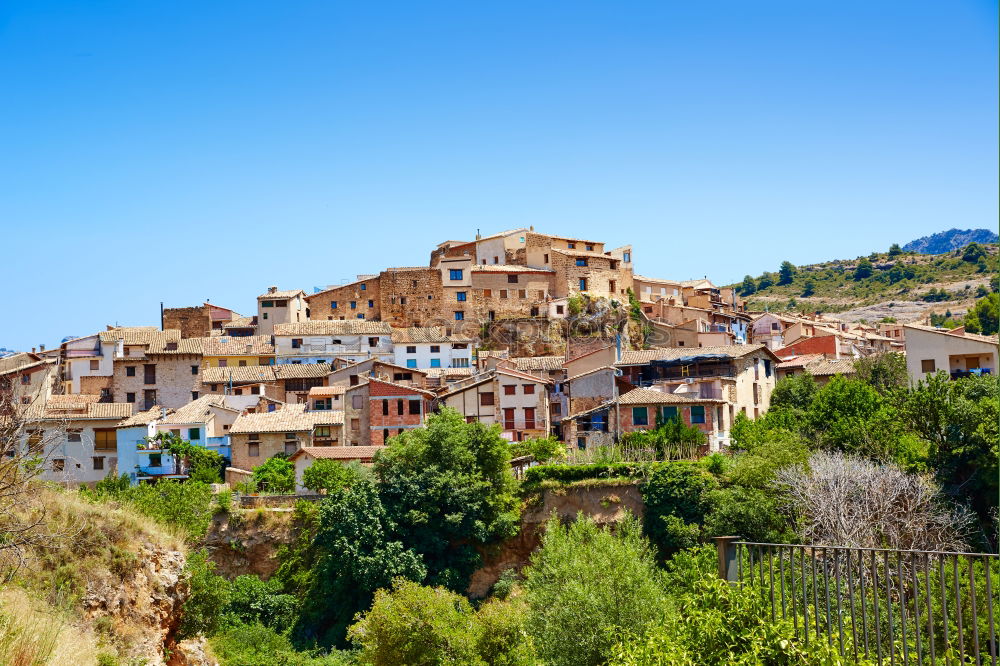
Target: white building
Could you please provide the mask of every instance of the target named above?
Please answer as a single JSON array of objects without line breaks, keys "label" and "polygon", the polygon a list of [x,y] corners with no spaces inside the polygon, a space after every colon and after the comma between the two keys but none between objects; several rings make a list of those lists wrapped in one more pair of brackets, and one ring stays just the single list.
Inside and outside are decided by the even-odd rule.
[{"label": "white building", "polygon": [[345,320],[307,321],[279,324],[274,327],[274,342],[277,365],[288,364],[330,363],[336,359],[357,362],[373,357],[392,362],[393,358],[392,327],[387,323],[367,320]]},{"label": "white building", "polygon": [[952,330],[913,324],[904,324],[907,369],[913,382],[924,379],[927,374],[932,374],[944,370],[954,379],[973,374],[995,374],[998,370],[998,337],[966,333],[963,326]]},{"label": "white building", "polygon": [[305,322],[308,318],[307,304],[304,290],[291,290],[279,291],[276,286],[269,286],[267,292],[257,297],[258,303],[257,335],[272,335],[277,324]]},{"label": "white building", "polygon": [[459,335],[449,335],[444,327],[430,327],[422,328],[413,327],[404,329],[394,329],[391,336],[394,349],[394,363],[399,366],[412,369],[453,368],[470,368],[472,364],[472,339]]}]

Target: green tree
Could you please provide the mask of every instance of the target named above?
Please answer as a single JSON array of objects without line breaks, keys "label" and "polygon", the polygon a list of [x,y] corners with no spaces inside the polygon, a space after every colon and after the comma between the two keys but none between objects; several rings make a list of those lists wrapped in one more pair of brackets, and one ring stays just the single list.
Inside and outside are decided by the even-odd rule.
[{"label": "green tree", "polygon": [[813,377],[809,372],[805,371],[799,374],[785,377],[777,382],[771,394],[771,408],[778,408],[784,407],[805,410],[809,407],[817,392],[818,388]]},{"label": "green tree", "polygon": [[687,461],[677,461],[657,466],[641,490],[645,506],[644,523],[645,533],[664,557],[683,547],[689,546],[693,531],[685,528],[692,525],[696,527],[704,522],[704,517],[710,507],[706,493],[718,488],[718,482],[708,470],[699,463]]},{"label": "green tree", "polygon": [[223,610],[229,600],[229,585],[225,578],[214,573],[215,564],[208,559],[208,552],[201,550],[189,555],[183,574],[187,581],[189,591],[187,599],[183,603],[181,617],[176,635],[181,639],[192,637],[198,634],[212,635],[219,628]]},{"label": "green tree", "polygon": [[905,449],[911,443],[902,439],[904,429],[894,405],[871,386],[863,382],[837,375],[819,390],[811,404],[806,419],[809,431],[821,446],[880,459],[893,459],[899,454],[909,455]]},{"label": "green tree", "polygon": [[466,589],[469,576],[482,559],[474,547],[497,541],[516,534],[519,504],[515,494],[516,484],[511,471],[509,444],[501,438],[499,426],[468,422],[454,409],[444,409],[428,418],[425,427],[409,430],[393,439],[391,445],[379,455],[373,468],[379,480],[379,495],[388,515],[395,525],[398,538],[421,555],[430,575],[428,582],[458,591]]},{"label": "green tree", "polygon": [[758,282],[757,289],[759,291],[764,291],[768,289],[774,285],[774,277],[772,273],[765,272],[761,277]]},{"label": "green tree", "polygon": [[641,430],[623,434],[623,441],[632,448],[651,449],[655,451],[658,460],[672,460],[693,458],[706,441],[706,435],[695,426],[686,425],[678,416],[664,420],[662,412],[657,412],[656,417],[656,428],[649,430]]},{"label": "green tree", "polygon": [[963,322],[968,332],[986,335],[996,335],[1000,329],[1000,295],[994,292],[978,300],[966,315]]},{"label": "green tree", "polygon": [[985,259],[988,255],[984,248],[979,243],[972,242],[967,245],[962,253],[962,260],[971,263],[976,263],[981,259]]},{"label": "green tree", "polygon": [[263,464],[253,470],[253,480],[262,491],[277,494],[289,494],[294,492],[295,482],[295,471],[293,463],[289,461],[285,453],[279,453],[269,459]]},{"label": "green tree", "polygon": [[889,249],[888,254],[889,258],[898,256],[902,254],[902,249],[898,243],[893,243]]},{"label": "green tree", "polygon": [[224,624],[229,625],[258,623],[271,628],[283,631],[294,623],[298,609],[298,603],[293,595],[282,593],[280,584],[274,579],[264,581],[254,575],[241,575],[229,583],[228,601],[222,612]]},{"label": "green tree", "polygon": [[550,461],[556,460],[560,460],[566,457],[566,448],[564,444],[556,438],[552,436],[538,438],[530,438],[521,442],[511,444],[511,457],[517,457],[527,455],[531,455],[539,463],[543,464]]},{"label": "green tree", "polygon": [[873,387],[880,393],[885,395],[897,390],[906,388],[909,384],[909,376],[904,355],[893,352],[886,352],[858,359],[854,364],[857,379]]},{"label": "green tree", "polygon": [[902,267],[897,262],[889,271],[887,274],[888,279],[890,284],[895,284],[905,279],[905,273]]},{"label": "green tree", "polygon": [[618,524],[615,534],[602,530],[590,519],[581,515],[567,527],[554,518],[546,525],[541,548],[532,555],[531,564],[525,571],[525,597],[529,607],[527,621],[529,635],[533,638],[542,661],[555,666],[582,666],[603,664],[610,657],[616,635],[627,632],[644,633],[647,627],[663,619],[665,595],[651,549],[642,536],[638,522],[630,518]]},{"label": "green tree", "polygon": [[419,555],[395,538],[396,527],[381,502],[375,484],[361,482],[349,489],[338,489],[320,503],[317,531],[312,543],[315,564],[310,570],[301,611],[294,630],[297,639],[307,644],[317,640],[322,645],[343,644],[348,627],[357,613],[370,607],[376,590],[390,586],[394,578],[402,577],[419,582],[426,577],[427,570]]},{"label": "green tree", "polygon": [[768,543],[790,543],[795,541],[795,532],[792,528],[792,522],[784,510],[785,501],[769,490],[735,486],[712,491],[708,494],[707,501],[711,508],[706,516],[704,530],[706,536],[738,535],[747,540]]},{"label": "green tree", "polygon": [[779,285],[786,285],[791,283],[796,273],[796,268],[790,261],[783,261],[778,272],[779,277],[778,282]]},{"label": "green tree", "polygon": [[372,476],[370,470],[356,461],[345,463],[331,459],[318,459],[303,471],[302,480],[302,485],[306,488],[315,492],[330,492],[341,488],[350,487],[359,481],[364,479],[371,480]]},{"label": "green tree", "polygon": [[852,278],[856,281],[871,277],[873,273],[874,269],[871,261],[867,258],[863,258],[858,261]]},{"label": "green tree", "polygon": [[757,290],[757,285],[752,276],[746,275],[744,278],[740,287],[740,292],[743,297],[754,294]]},{"label": "green tree", "polygon": [[479,628],[472,608],[465,598],[441,587],[426,587],[404,579],[396,579],[391,590],[383,589],[375,593],[373,606],[360,620],[349,629],[348,636],[361,646],[361,661],[376,666],[429,666],[445,664],[477,666],[485,663],[478,655]]},{"label": "green tree", "polygon": [[813,280],[807,280],[804,285],[803,290],[801,294],[802,297],[809,297],[815,295],[815,285]]}]

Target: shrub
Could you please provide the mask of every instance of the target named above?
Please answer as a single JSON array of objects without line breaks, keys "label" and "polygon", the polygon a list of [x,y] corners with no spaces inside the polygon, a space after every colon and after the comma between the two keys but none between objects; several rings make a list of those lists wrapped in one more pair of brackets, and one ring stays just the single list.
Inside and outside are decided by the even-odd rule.
[{"label": "shrub", "polygon": [[[661,555],[665,556],[689,544],[690,531],[680,529],[679,519],[683,525],[698,525],[704,522],[705,515],[709,508],[707,493],[718,488],[718,482],[702,464],[688,461],[679,461],[657,466],[642,488],[642,494],[645,505],[644,527],[646,534],[659,550]],[[667,520],[672,515],[678,520]]]},{"label": "shrub", "polygon": [[224,623],[229,625],[258,623],[281,631],[293,624],[297,613],[297,602],[294,596],[282,593],[280,584],[275,580],[264,581],[254,575],[240,575],[229,584],[229,595],[228,602],[223,611]]},{"label": "shrub", "polygon": [[316,650],[297,652],[287,636],[273,629],[260,624],[240,624],[229,628],[211,637],[210,642],[213,651],[223,664],[230,664],[242,666],[345,666],[355,663],[348,653],[333,652],[329,654]]},{"label": "shrub", "polygon": [[548,480],[566,483],[588,479],[613,478],[645,478],[651,471],[651,463],[610,463],[606,464],[541,465],[528,468],[525,472],[524,479],[525,484],[538,484],[544,481]]},{"label": "shrub", "polygon": [[614,636],[626,632],[643,633],[648,626],[661,620],[664,612],[665,595],[651,549],[641,534],[638,521],[630,518],[620,523],[615,534],[601,529],[592,521],[580,515],[571,525],[564,526],[554,519],[547,524],[541,548],[533,554],[530,566],[526,569],[525,596],[528,606],[526,628],[534,641],[541,661],[558,666],[597,665],[607,661],[615,641]]},{"label": "shrub", "polygon": [[402,664],[413,666],[431,666],[437,664],[469,665],[484,664],[478,654],[479,631],[472,608],[466,599],[441,587],[427,587],[402,579],[395,579],[391,590],[381,589],[375,593],[373,606],[348,632],[348,636],[361,647],[361,661],[378,666],[394,666]]},{"label": "shrub", "polygon": [[302,484],[306,488],[315,492],[327,492],[351,486],[362,479],[370,479],[372,475],[369,469],[363,466],[357,461],[350,461],[350,463],[342,463],[336,460],[326,459],[319,459],[303,471]]},{"label": "shrub", "polygon": [[182,613],[177,633],[179,639],[189,638],[199,634],[212,635],[219,627],[222,612],[229,600],[229,584],[223,577],[214,573],[215,565],[209,559],[206,551],[202,550],[191,554],[185,565],[184,572],[189,588],[189,594],[182,607]]},{"label": "shrub", "polygon": [[252,478],[261,491],[278,494],[289,494],[294,492],[295,480],[295,473],[294,466],[284,454],[277,454],[269,459],[263,464],[254,469]]}]

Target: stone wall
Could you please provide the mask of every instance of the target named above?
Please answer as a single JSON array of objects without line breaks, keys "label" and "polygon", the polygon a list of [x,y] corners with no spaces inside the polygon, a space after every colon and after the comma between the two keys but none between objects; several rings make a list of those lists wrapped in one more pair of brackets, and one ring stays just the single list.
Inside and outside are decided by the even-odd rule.
[{"label": "stone wall", "polygon": [[[381,320],[380,283],[378,276],[306,296],[305,299],[309,309],[309,320],[338,320],[355,319],[362,313],[367,320]],[[350,307],[351,301],[355,302],[355,309]],[[331,306],[334,302],[338,305],[335,309]]]},{"label": "stone wall", "polygon": [[[123,359],[114,361],[114,372],[112,382],[112,394],[115,402],[127,402],[127,393],[133,393],[137,411],[143,409],[144,391],[149,390],[156,390],[155,403],[161,406],[177,409],[194,399],[193,392],[201,392],[201,357],[196,355],[178,354],[157,356],[128,360]],[[146,384],[144,369],[145,365],[155,365],[155,383]],[[135,376],[127,376],[127,370],[130,366],[135,368]]]},{"label": "stone wall", "polygon": [[[471,317],[480,322],[503,319],[524,318],[547,314],[546,296],[550,294],[553,286],[553,274],[528,272],[520,273],[491,272],[472,272],[471,305],[466,305],[467,317]],[[517,281],[512,282],[510,276]]]},{"label": "stone wall", "polygon": [[427,267],[423,268],[388,269],[380,274],[381,304],[381,312],[382,320],[396,327],[427,326],[439,324],[441,318],[451,318],[453,312],[443,313],[447,308],[444,302],[440,269]]},{"label": "stone wall", "polygon": [[206,337],[211,334],[211,323],[208,306],[198,306],[196,307],[168,308],[163,309],[163,329],[180,329],[182,338]]}]

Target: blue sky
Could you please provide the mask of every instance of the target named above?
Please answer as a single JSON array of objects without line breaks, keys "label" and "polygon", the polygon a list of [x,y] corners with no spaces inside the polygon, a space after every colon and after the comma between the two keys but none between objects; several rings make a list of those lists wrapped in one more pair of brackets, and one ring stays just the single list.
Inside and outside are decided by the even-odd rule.
[{"label": "blue sky", "polygon": [[396,265],[422,265],[437,242],[519,226],[633,245],[638,273],[682,279],[705,275],[721,284],[777,267],[784,258],[799,263],[855,256],[951,227],[998,227],[997,8],[996,2],[801,2],[426,2],[144,2],[13,0],[0,4],[0,205],[6,298],[0,313],[0,346],[24,349],[118,324],[158,324],[159,301],[175,307],[211,301],[249,313],[267,284],[307,289]]}]

